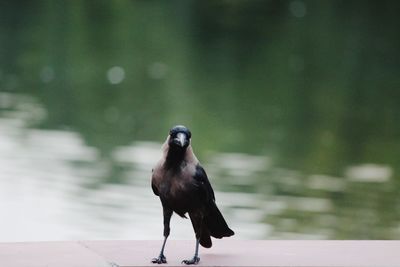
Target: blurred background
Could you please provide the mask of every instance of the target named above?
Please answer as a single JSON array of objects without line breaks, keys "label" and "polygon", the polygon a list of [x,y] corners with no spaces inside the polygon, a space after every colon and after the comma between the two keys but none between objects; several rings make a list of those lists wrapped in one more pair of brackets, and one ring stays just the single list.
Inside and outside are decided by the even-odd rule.
[{"label": "blurred background", "polygon": [[[206,169],[216,192],[217,202],[238,239],[399,239],[400,232],[400,1],[255,1],[212,0],[184,1],[1,1],[0,9],[0,241],[96,239],[162,239],[161,205],[150,189],[151,169],[160,156],[160,148],[173,124],[184,124],[192,130],[194,151]],[[190,222],[173,216],[171,239],[192,239],[193,235]]]}]

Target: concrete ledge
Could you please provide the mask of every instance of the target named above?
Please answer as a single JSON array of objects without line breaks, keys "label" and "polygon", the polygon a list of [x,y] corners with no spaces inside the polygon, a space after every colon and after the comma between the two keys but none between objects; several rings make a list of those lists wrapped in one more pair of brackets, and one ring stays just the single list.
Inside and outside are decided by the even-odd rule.
[{"label": "concrete ledge", "polygon": [[[400,266],[400,241],[254,241],[226,240],[214,240],[214,246],[210,249],[200,249],[200,256],[201,260],[198,266],[268,266],[281,267],[285,266],[318,267],[369,267]],[[155,266],[149,261],[159,253],[161,241],[78,241],[74,242],[42,242],[20,243],[0,243],[0,265],[7,267],[102,267],[118,266],[122,267],[139,266]],[[180,241],[170,240],[167,244],[165,254],[169,263],[163,266],[182,266],[181,261],[192,256],[194,249],[194,241]]]}]

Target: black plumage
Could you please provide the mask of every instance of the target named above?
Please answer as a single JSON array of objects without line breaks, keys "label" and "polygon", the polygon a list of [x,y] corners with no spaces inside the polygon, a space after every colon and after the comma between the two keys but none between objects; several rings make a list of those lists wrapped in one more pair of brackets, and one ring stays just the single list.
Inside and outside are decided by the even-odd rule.
[{"label": "black plumage", "polygon": [[168,137],[163,146],[163,155],[161,159],[153,170],[152,177],[152,188],[155,195],[159,196],[163,207],[164,225],[164,242],[159,257],[153,259],[152,263],[166,263],[164,252],[166,241],[170,233],[170,221],[173,211],[185,219],[188,214],[193,226],[196,238],[196,248],[194,257],[192,259],[183,261],[183,263],[190,264],[197,264],[200,259],[198,256],[198,248],[199,244],[209,249],[212,245],[211,236],[217,238],[232,236],[234,233],[229,227],[215,203],[215,195],[206,173],[194,154],[190,145],[191,137],[191,133],[185,126],[176,126],[171,129]]}]

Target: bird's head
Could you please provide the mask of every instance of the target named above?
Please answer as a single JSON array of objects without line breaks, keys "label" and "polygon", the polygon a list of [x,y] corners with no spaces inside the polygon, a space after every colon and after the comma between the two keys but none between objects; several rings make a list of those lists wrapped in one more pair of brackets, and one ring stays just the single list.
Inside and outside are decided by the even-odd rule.
[{"label": "bird's head", "polygon": [[189,129],[184,126],[180,125],[177,125],[170,129],[169,135],[169,139],[168,143],[169,147],[179,149],[185,150],[188,147],[190,143],[191,133]]}]

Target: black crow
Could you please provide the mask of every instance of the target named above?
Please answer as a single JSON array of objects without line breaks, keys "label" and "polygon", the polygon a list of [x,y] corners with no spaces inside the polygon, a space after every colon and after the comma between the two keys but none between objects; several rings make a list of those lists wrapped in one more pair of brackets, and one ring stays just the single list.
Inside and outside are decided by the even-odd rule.
[{"label": "black crow", "polygon": [[191,133],[188,128],[178,125],[171,129],[166,141],[163,146],[163,155],[161,159],[154,168],[152,174],[152,188],[155,195],[159,196],[163,208],[164,226],[164,241],[159,256],[151,261],[154,263],[166,263],[166,258],[164,255],[164,250],[167,239],[170,233],[170,220],[173,212],[177,213],[180,217],[188,218],[184,214],[188,213],[193,226],[196,238],[196,242],[195,253],[192,259],[182,261],[182,263],[189,264],[197,264],[200,259],[198,254],[199,244],[206,248],[210,248],[212,245],[211,236],[217,238],[228,237],[235,234],[228,226],[225,220],[216,205],[214,193],[205,171],[201,166],[193,152],[190,144],[191,140]]}]

